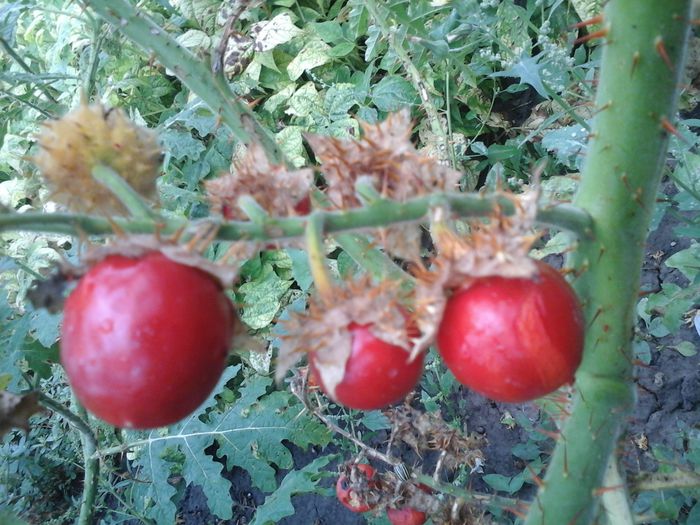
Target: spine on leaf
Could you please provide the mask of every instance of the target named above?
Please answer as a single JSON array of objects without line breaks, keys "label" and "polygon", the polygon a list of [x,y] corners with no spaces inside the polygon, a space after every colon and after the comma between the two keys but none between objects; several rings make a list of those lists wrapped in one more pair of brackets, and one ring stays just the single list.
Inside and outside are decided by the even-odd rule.
[{"label": "spine on leaf", "polygon": [[605,39],[596,105],[599,110],[594,122],[587,159],[575,204],[589,212],[593,220],[593,240],[582,240],[578,251],[571,255],[573,265],[584,270],[574,284],[585,306],[588,328],[584,358],[576,377],[576,390],[572,415],[564,425],[546,476],[527,516],[526,525],[557,524],[586,524],[592,522],[608,459],[614,450],[619,431],[634,403],[631,344],[644,244],[665,157],[668,139],[675,113],[689,22],[690,0],[611,0],[605,10],[602,23]]}]

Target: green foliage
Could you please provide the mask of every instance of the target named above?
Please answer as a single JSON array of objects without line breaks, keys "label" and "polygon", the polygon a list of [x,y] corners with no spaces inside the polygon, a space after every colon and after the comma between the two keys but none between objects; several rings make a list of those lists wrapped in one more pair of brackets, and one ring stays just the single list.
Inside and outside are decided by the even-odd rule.
[{"label": "green foliage", "polygon": [[[543,184],[543,201],[569,201],[575,193],[589,138],[591,82],[596,77],[599,51],[574,46],[570,26],[596,2],[531,1],[406,2],[280,0],[249,5],[233,26],[248,38],[227,84],[237,101],[254,107],[255,117],[296,167],[314,162],[302,138],[309,131],[343,138],[359,134],[360,121],[374,123],[401,107],[409,107],[416,122],[415,138],[421,148],[464,172],[463,188],[470,190],[477,185],[519,187],[537,160],[548,158]],[[267,499],[256,511],[253,524],[275,523],[292,513],[295,494],[324,492],[318,482],[333,471],[326,455],[295,471],[288,442],[302,448],[330,443],[331,435],[286,389],[274,387],[269,376],[272,352],[284,330],[275,322],[302,308],[313,284],[305,251],[290,249],[260,252],[244,264],[235,298],[243,321],[256,334],[270,339],[268,354],[242,354],[242,364],[230,365],[215,392],[192,417],[175,426],[149,433],[117,432],[94,420],[88,421],[98,440],[98,452],[112,452],[103,463],[96,508],[108,523],[131,518],[174,524],[186,485],[200,485],[212,514],[225,521],[234,515],[227,470],[243,468]],[[223,122],[220,108],[213,108],[151,55],[87,8],[69,0],[41,2],[10,2],[0,7],[0,210],[56,211],[50,195],[28,160],[41,122],[75,106],[82,95],[124,108],[135,121],[157,130],[166,155],[158,188],[162,216],[195,219],[209,215],[201,183],[227,171],[241,147],[238,135]],[[77,415],[59,366],[58,333],[60,317],[32,307],[25,298],[34,279],[45,277],[51,264],[63,256],[75,261],[77,238],[11,232],[0,235],[0,388],[20,392],[35,388]],[[684,240],[700,238],[700,161],[696,120],[680,122],[681,139],[671,141],[670,191],[660,195],[652,231],[665,216],[674,218],[673,234],[688,246],[663,259],[664,268],[680,276],[641,299],[635,357],[650,365],[663,345],[691,359],[698,345],[677,337],[698,302],[700,244]],[[84,459],[78,432],[60,414],[47,412],[34,418],[31,433],[6,435],[0,448],[0,523],[16,520],[68,522],[77,518]],[[138,8],[189,52],[206,73],[212,69],[229,3],[218,0],[139,1]],[[511,450],[525,465],[515,477],[488,470],[481,479],[495,491],[517,495],[543,471],[550,450],[533,424],[516,416],[515,421],[527,438]],[[468,407],[455,379],[430,353],[418,400],[429,411],[440,410],[449,423],[461,428]],[[634,502],[635,513],[690,524],[700,519],[696,490],[643,491]],[[340,411],[330,419],[344,428],[358,429],[367,440],[381,440],[391,425],[381,412],[357,413]],[[544,240],[532,254],[537,257],[555,256],[576,248],[569,236],[560,233]],[[337,271],[344,276],[364,271],[347,252],[336,249]],[[687,432],[686,460],[697,470],[700,445],[697,433]],[[356,449],[338,437],[335,444],[348,454]],[[219,255],[228,247],[220,242],[209,253]],[[461,483],[468,485],[470,475],[462,470]],[[659,463],[670,460],[654,448]]]}]

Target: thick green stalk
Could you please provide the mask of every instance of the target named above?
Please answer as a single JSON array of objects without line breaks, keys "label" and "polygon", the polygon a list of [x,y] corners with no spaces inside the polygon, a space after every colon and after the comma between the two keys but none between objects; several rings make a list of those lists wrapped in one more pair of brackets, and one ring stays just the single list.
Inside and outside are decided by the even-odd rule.
[{"label": "thick green stalk", "polygon": [[173,72],[184,84],[201,98],[214,112],[219,114],[237,139],[247,144],[254,140],[260,142],[273,162],[283,163],[283,155],[274,141],[265,128],[261,126],[248,106],[240,102],[221,75],[213,75],[210,63],[197,58],[142,12],[138,10],[125,0],[85,0],[86,4],[125,35],[149,52],[155,53],[162,64]]},{"label": "thick green stalk", "polygon": [[[496,206],[508,216],[514,212],[513,201],[501,195],[459,194],[437,194],[411,199],[403,203],[387,200],[379,200],[365,207],[344,211],[319,211],[323,216],[326,233],[331,233],[386,226],[390,224],[425,220],[432,204],[447,203],[455,214],[464,217],[484,216],[493,212]],[[184,219],[124,219],[116,218],[111,221],[98,217],[85,215],[56,213],[51,214],[37,213],[0,213],[0,230],[18,230],[65,234],[110,235],[114,233],[114,225],[129,233],[152,233],[158,231],[165,234],[173,233],[188,224]],[[233,221],[222,223],[217,236],[218,240],[274,240],[303,236],[306,217],[270,218],[261,217],[257,222]],[[569,230],[581,238],[590,238],[592,222],[588,213],[574,206],[563,204],[541,209],[536,216],[539,223]]]},{"label": "thick green stalk", "polygon": [[634,403],[632,376],[633,362],[631,346],[644,245],[667,147],[668,123],[674,119],[688,27],[690,0],[611,0],[606,7],[604,25],[609,31],[605,41],[596,103],[599,111],[595,119],[586,162],[575,204],[589,211],[594,221],[594,240],[582,241],[577,252],[571,255],[572,266],[584,270],[575,285],[584,305],[588,325],[584,358],[576,376],[576,391],[572,414],[564,426],[543,484],[530,508],[525,525],[556,524],[586,524],[591,522],[607,464],[620,430]]}]

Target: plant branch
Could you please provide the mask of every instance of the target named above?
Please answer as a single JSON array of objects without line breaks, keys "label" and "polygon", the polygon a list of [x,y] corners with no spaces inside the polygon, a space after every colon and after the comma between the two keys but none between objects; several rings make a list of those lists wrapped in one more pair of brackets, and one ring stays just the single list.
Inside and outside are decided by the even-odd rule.
[{"label": "plant branch", "polygon": [[644,491],[658,491],[670,489],[691,489],[700,487],[700,474],[693,472],[678,470],[674,472],[667,474],[657,472],[643,477],[638,478],[631,482],[630,487],[630,492],[637,493]]},{"label": "plant branch", "polygon": [[[502,195],[454,194],[438,193],[409,200],[403,203],[384,199],[365,207],[344,211],[318,211],[324,222],[324,231],[328,234],[385,226],[396,223],[419,222],[425,220],[434,202],[448,202],[452,212],[461,217],[487,216],[497,209],[508,216],[514,213],[513,202]],[[84,234],[102,236],[114,234],[114,224],[127,233],[153,233],[157,231],[167,234],[176,232],[189,224],[183,219],[141,219],[131,220],[116,218],[112,220],[88,215],[60,213],[6,213],[0,215],[0,231],[16,230],[75,235]],[[271,217],[262,223],[243,221],[231,221],[222,223],[216,239],[229,241],[242,240],[281,240],[303,236],[307,217],[277,218]],[[538,212],[537,221],[543,225],[559,227],[574,232],[580,239],[592,239],[593,224],[590,215],[581,209],[567,203],[543,208]]]},{"label": "plant branch", "polygon": [[162,64],[173,72],[184,84],[201,98],[214,112],[219,114],[236,138],[242,142],[248,144],[255,140],[260,142],[272,162],[280,163],[283,161],[283,155],[266,129],[260,125],[251,109],[245,104],[240,102],[221,75],[213,75],[207,61],[202,61],[181,45],[152,20],[125,0],[85,0],[85,4],[89,6],[104,19],[134,42],[150,53],[155,53]]},{"label": "plant branch", "polygon": [[587,326],[584,356],[576,375],[572,414],[563,426],[543,482],[529,511],[524,525],[588,525],[594,520],[599,496],[605,493],[603,479],[623,423],[634,406],[632,339],[645,241],[666,155],[669,132],[667,124],[675,117],[689,25],[691,0],[613,0],[607,3],[604,14],[605,41],[595,104],[597,109],[580,184],[574,203],[592,214],[595,240],[582,239],[577,250],[569,255],[569,266],[584,270],[574,283],[585,311]]},{"label": "plant branch", "polygon": [[39,391],[39,402],[47,408],[58,414],[76,428],[80,435],[83,449],[84,467],[84,481],[82,498],[77,525],[93,525],[94,505],[99,478],[99,458],[94,456],[97,449],[97,440],[92,430],[86,422],[87,414],[83,408],[79,407],[79,413],[75,414],[68,408]]},{"label": "plant branch", "polygon": [[92,173],[93,178],[112,192],[131,215],[132,218],[143,220],[153,220],[157,218],[154,213],[140,195],[111,168],[103,165],[98,165],[93,168]]}]

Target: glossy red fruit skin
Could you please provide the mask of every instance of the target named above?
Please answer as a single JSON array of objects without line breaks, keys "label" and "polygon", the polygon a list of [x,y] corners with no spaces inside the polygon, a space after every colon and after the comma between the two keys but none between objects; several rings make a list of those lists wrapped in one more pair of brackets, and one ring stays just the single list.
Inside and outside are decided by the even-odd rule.
[{"label": "glossy red fruit skin", "polygon": [[476,280],[468,289],[457,292],[448,301],[437,335],[437,347],[446,365],[461,383],[493,400],[507,402],[523,402],[543,396],[574,380],[574,374],[581,361],[584,336],[584,320],[580,305],[574,292],[562,276],[550,266],[537,260],[537,274],[530,279],[495,277],[487,277]]},{"label": "glossy red fruit skin", "polygon": [[[352,336],[352,350],[347,362],[343,380],[336,386],[334,400],[350,408],[362,410],[372,410],[384,408],[400,401],[414,388],[420,379],[423,369],[424,354],[417,356],[412,362],[408,362],[409,353],[404,349],[386,342],[374,336],[370,329],[371,325],[360,325],[352,323],[347,327]],[[315,365],[316,357],[314,352],[309,354],[309,362],[312,372],[317,378],[323,391],[329,393]]]},{"label": "glossy red fruit skin", "polygon": [[[360,513],[370,511],[374,506],[366,502],[359,501],[356,495],[353,495],[353,490],[350,486],[346,474],[342,474],[338,479],[336,483],[336,495],[338,500],[347,508],[353,512]],[[365,464],[358,464],[354,467],[365,476],[368,481],[369,486],[372,486],[372,481],[376,473],[375,469],[371,465]]]},{"label": "glossy red fruit skin", "polygon": [[387,517],[392,525],[423,525],[426,521],[426,514],[413,508],[410,507],[406,508],[397,509],[387,508]]},{"label": "glossy red fruit skin", "polygon": [[129,258],[118,255],[109,256],[89,270],[66,301],[61,334],[61,361],[78,400],[93,414],[114,426],[143,429],[169,425],[187,416],[203,402],[216,384],[224,368],[236,318],[232,305],[215,279],[201,270],[174,262],[156,251],[139,258]]}]

